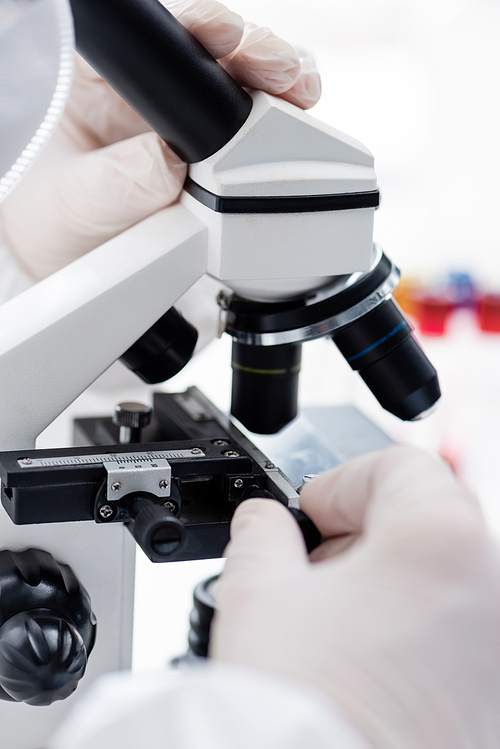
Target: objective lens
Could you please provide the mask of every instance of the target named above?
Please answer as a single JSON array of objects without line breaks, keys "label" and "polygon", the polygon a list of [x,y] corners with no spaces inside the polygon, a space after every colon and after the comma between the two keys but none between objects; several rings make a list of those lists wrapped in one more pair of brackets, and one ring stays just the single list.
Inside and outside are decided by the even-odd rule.
[{"label": "objective lens", "polygon": [[412,335],[412,328],[391,297],[362,317],[334,334],[332,338],[352,369],[357,370],[380,404],[391,413],[403,420],[415,420],[434,405],[441,396],[437,373]]},{"label": "objective lens", "polygon": [[[232,413],[251,431],[266,434],[275,433],[295,417],[297,410],[298,375],[300,367],[300,347],[303,342],[324,336],[330,336],[353,369],[359,371],[360,375],[384,408],[403,420],[415,420],[430,414],[441,395],[436,371],[412,336],[412,328],[389,293],[397,283],[399,271],[381,251],[377,249],[373,266],[365,273],[341,278],[318,294],[282,302],[257,302],[244,299],[235,294],[228,298],[224,296],[226,315],[226,330],[233,338],[233,388]],[[282,345],[261,346],[263,342],[295,341]],[[371,310],[356,319],[362,309]]]},{"label": "objective lens", "polygon": [[297,414],[297,405],[299,374],[301,365],[301,344],[270,346],[262,346],[248,345],[233,341],[232,354],[232,365],[233,371],[231,412],[246,428],[255,433],[266,434],[274,434],[288,424]]},{"label": "objective lens", "polygon": [[172,308],[164,315],[119,358],[124,364],[148,384],[153,384],[163,382],[174,376],[185,366],[192,356],[198,337],[198,332],[176,309]]}]

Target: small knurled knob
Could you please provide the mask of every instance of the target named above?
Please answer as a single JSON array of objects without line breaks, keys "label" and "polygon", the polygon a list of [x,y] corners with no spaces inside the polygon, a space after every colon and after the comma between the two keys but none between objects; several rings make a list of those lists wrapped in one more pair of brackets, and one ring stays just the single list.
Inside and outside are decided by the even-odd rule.
[{"label": "small knurled knob", "polygon": [[153,410],[151,406],[136,402],[124,402],[117,405],[112,419],[114,424],[120,427],[120,443],[125,444],[140,442],[141,436],[141,430],[149,424],[151,420]]}]

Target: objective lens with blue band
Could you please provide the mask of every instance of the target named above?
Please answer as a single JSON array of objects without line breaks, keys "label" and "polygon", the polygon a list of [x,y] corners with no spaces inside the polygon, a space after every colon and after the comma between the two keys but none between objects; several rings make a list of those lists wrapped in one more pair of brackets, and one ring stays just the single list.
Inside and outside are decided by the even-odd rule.
[{"label": "objective lens with blue band", "polygon": [[403,420],[413,420],[423,412],[427,403],[436,401],[440,395],[436,372],[412,335],[412,328],[393,299],[389,297],[370,312],[354,322],[334,333],[332,339],[353,370],[357,370],[362,378],[383,407]]},{"label": "objective lens with blue band", "polygon": [[409,324],[407,320],[403,320],[402,322],[397,325],[388,333],[382,337],[377,341],[366,348],[360,352],[349,358],[347,360],[349,364],[354,361],[373,351],[394,336],[406,326],[409,328],[411,334],[411,329]]},{"label": "objective lens with blue band", "polygon": [[395,267],[382,253],[372,268],[349,285],[317,299],[302,298],[270,303],[258,302],[244,299],[235,294],[224,298],[225,322],[226,330],[233,338],[233,379],[231,413],[254,433],[272,434],[282,428],[296,416],[300,351],[303,342],[322,336],[330,336],[353,370],[358,372],[383,408],[403,420],[415,420],[428,413],[440,397],[439,383],[436,371],[423,352],[412,334],[412,327],[390,294],[395,285],[389,282]]}]

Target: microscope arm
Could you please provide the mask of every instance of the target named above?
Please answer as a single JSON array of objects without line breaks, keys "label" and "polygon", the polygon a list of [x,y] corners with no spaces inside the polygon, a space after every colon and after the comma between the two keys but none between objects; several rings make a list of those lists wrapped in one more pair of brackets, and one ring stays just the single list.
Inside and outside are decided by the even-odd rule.
[{"label": "microscope arm", "polygon": [[36,285],[0,308],[0,378],[1,388],[0,411],[0,449],[32,448],[36,438],[54,419],[152,325],[207,271],[207,227],[185,207],[177,204],[152,216]]}]

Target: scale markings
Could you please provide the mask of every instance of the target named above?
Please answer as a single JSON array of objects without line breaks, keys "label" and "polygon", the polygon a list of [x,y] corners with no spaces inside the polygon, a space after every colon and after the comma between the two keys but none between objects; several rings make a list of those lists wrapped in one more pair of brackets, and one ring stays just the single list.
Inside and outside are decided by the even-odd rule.
[{"label": "scale markings", "polygon": [[106,453],[98,454],[40,458],[20,458],[17,462],[22,468],[65,467],[99,464],[110,462],[123,463],[121,464],[152,463],[158,460],[184,459],[188,458],[193,459],[205,458],[205,453],[199,452],[193,453],[191,448],[185,450],[136,453]]}]

